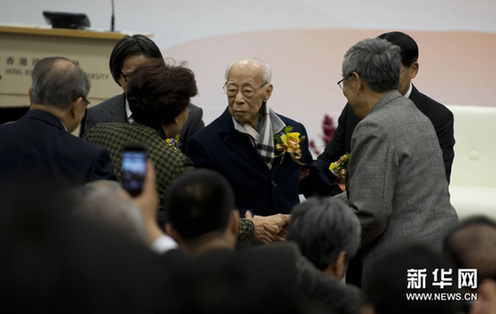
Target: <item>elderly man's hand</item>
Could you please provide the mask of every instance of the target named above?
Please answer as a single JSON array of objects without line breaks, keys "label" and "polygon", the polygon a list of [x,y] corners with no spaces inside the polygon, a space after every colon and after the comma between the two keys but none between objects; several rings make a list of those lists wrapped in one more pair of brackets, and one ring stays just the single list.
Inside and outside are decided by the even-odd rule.
[{"label": "elderly man's hand", "polygon": [[259,215],[252,216],[250,211],[246,211],[245,217],[253,222],[255,227],[255,232],[254,234],[255,240],[264,243],[272,243],[278,241],[282,241],[286,239],[287,233],[287,226],[289,219],[290,215],[278,214],[273,215],[269,216],[257,216]]},{"label": "elderly man's hand", "polygon": [[303,169],[302,167],[299,177],[298,182],[299,182],[308,176],[309,176],[310,172],[310,169],[306,167],[304,167]]}]

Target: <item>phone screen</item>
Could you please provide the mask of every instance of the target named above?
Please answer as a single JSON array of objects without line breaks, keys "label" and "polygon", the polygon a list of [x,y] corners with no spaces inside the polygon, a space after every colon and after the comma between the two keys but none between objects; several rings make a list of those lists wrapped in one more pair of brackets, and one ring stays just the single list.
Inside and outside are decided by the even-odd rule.
[{"label": "phone screen", "polygon": [[132,148],[126,148],[122,153],[122,166],[121,168],[122,172],[123,180],[122,184],[124,189],[128,191],[132,196],[137,196],[142,192],[146,171],[146,165],[147,157],[145,151],[141,148],[134,147]]}]

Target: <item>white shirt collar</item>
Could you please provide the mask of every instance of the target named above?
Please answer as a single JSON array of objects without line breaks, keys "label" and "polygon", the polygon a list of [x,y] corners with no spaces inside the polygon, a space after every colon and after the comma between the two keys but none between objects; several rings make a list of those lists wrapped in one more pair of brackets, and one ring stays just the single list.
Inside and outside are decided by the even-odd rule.
[{"label": "white shirt collar", "polygon": [[125,98],[125,104],[126,116],[128,120],[129,124],[130,123],[134,122],[134,119],[130,116],[132,116],[132,113],[130,109],[129,103],[127,99],[127,95]]},{"label": "white shirt collar", "polygon": [[63,126],[66,132],[68,132],[68,130],[66,126],[63,121],[59,119],[59,120]]},{"label": "white shirt collar", "polygon": [[411,93],[413,88],[412,86],[413,86],[411,82],[410,83],[409,88],[407,92],[404,96],[404,97],[409,98],[409,97]]}]

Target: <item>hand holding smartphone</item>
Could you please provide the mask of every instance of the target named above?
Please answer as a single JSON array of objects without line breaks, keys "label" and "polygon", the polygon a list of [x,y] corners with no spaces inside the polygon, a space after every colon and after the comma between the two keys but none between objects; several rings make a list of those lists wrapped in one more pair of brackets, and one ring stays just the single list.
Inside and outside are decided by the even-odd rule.
[{"label": "hand holding smartphone", "polygon": [[139,195],[142,191],[145,178],[146,172],[147,157],[146,152],[143,146],[136,144],[126,145],[122,152],[122,164],[121,166],[123,182],[122,183],[123,188],[133,197]]}]

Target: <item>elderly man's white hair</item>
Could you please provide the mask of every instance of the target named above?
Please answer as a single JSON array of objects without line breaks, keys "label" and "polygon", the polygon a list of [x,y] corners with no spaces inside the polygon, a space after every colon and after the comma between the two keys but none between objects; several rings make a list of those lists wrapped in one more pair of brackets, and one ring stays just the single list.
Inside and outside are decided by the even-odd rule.
[{"label": "elderly man's white hair", "polygon": [[[235,61],[230,64],[227,68],[225,74],[225,78],[227,81],[229,73],[229,72],[231,68],[234,64],[243,63],[252,63],[252,64],[260,66],[262,70],[262,79],[264,83],[271,83],[272,74],[272,70],[270,66],[270,65],[259,59],[254,57],[245,57],[247,58],[242,58]],[[266,88],[269,86],[267,85],[264,87]]]}]

